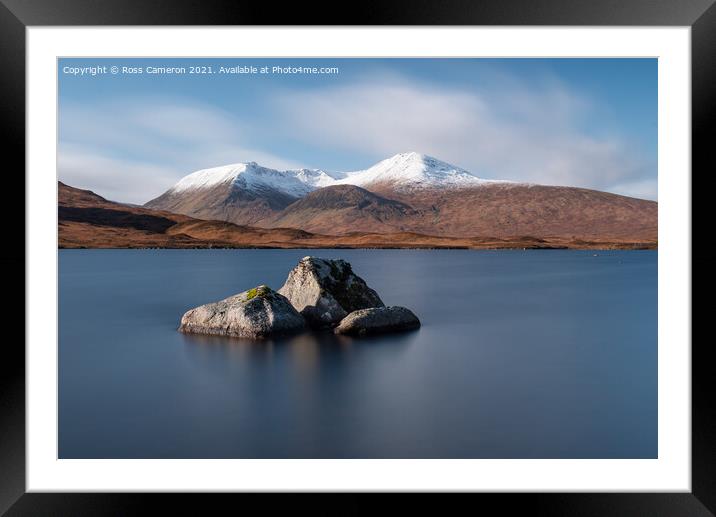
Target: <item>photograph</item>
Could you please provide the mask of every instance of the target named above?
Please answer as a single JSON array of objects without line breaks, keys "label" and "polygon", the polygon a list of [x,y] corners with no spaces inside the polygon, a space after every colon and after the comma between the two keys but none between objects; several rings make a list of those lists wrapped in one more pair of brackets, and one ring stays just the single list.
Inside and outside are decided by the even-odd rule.
[{"label": "photograph", "polygon": [[65,459],[659,459],[658,269],[659,61],[656,57],[515,58],[413,57],[57,57],[57,454]]}]

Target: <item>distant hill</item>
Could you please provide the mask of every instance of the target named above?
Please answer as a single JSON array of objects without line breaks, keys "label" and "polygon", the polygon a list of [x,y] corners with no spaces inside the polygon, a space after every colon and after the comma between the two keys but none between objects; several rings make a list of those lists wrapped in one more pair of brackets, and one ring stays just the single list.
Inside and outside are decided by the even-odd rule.
[{"label": "distant hill", "polygon": [[311,236],[308,232],[292,229],[262,229],[239,226],[223,221],[205,221],[178,214],[139,207],[109,201],[88,190],[82,190],[58,182],[58,219],[59,247],[66,248],[143,248],[152,247],[175,248],[216,247],[281,247]]},{"label": "distant hill", "polygon": [[542,238],[615,239],[656,242],[658,237],[658,204],[653,201],[637,199],[605,192],[579,188],[520,184],[493,184],[483,186],[447,190],[439,193],[430,190],[407,193],[383,187],[375,191],[380,194],[402,202],[409,202],[422,216],[407,226],[414,232],[463,237],[485,235],[492,235],[504,238],[526,235]]}]

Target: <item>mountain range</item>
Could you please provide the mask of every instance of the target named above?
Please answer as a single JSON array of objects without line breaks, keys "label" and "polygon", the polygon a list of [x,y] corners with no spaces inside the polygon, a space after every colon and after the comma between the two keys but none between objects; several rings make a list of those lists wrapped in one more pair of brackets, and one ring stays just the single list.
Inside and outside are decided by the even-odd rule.
[{"label": "mountain range", "polygon": [[335,237],[361,233],[388,234],[404,233],[452,239],[492,238],[515,241],[526,237],[564,242],[571,241],[656,244],[658,206],[656,202],[588,189],[564,186],[550,186],[480,178],[464,169],[420,153],[410,152],[395,155],[367,169],[348,172],[333,172],[316,169],[276,170],[248,162],[201,170],[184,177],[160,196],[146,203],[144,208],[186,215],[198,219],[215,220],[264,229],[291,228]]}]

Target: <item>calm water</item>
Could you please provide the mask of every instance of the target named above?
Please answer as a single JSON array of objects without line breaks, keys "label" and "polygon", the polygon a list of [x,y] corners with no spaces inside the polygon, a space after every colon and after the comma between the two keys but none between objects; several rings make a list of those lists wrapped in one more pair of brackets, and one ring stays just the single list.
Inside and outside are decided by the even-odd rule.
[{"label": "calm water", "polygon": [[[61,458],[321,458],[325,457],[370,458],[641,458],[657,456],[657,252],[505,251],[312,250],[61,250],[59,254],[59,453]],[[345,258],[389,305],[407,305],[421,318],[424,327],[412,333],[367,339],[338,338],[328,333],[262,342],[185,336],[175,331],[183,311],[263,283],[278,288],[300,257],[310,254],[330,258]]]}]

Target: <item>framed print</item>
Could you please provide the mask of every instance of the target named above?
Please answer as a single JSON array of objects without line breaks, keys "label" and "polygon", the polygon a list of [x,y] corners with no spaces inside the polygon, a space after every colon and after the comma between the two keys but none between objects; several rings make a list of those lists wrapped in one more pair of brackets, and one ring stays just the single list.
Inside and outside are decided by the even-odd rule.
[{"label": "framed print", "polygon": [[25,248],[6,248],[7,268],[25,267],[25,347],[10,346],[3,389],[2,508],[8,515],[142,513],[154,501],[200,512],[215,500],[252,492],[350,492],[350,506],[366,492],[459,492],[531,512],[564,515],[711,515],[714,510],[712,406],[704,343],[691,337],[692,172],[712,165],[706,136],[712,125],[716,9],[709,2],[626,2],[613,9],[586,3],[545,2],[540,11],[458,2],[409,10],[395,1],[356,14],[352,27],[287,11],[275,15],[221,3],[132,6],[121,2],[96,4],[4,1],[2,7],[3,135],[25,177]]}]

